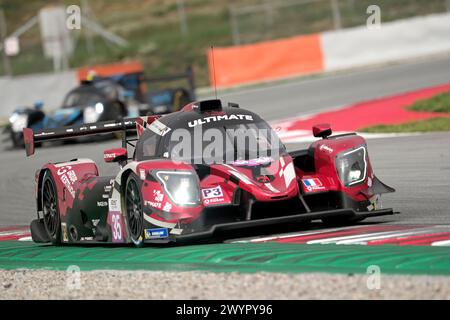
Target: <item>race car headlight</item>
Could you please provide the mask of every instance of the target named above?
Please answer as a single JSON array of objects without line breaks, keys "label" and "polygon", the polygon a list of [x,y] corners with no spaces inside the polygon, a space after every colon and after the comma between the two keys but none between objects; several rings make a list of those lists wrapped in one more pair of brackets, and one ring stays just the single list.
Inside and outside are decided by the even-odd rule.
[{"label": "race car headlight", "polygon": [[353,150],[343,152],[338,155],[336,159],[336,168],[340,179],[345,186],[352,186],[358,184],[362,182],[366,179],[367,171],[367,151],[365,146],[361,146]]},{"label": "race car headlight", "polygon": [[93,107],[86,107],[83,112],[83,116],[85,124],[86,123],[93,123],[97,122],[100,116],[103,112],[104,111],[104,107],[102,103],[98,103]]},{"label": "race car headlight", "polygon": [[104,109],[104,107],[102,103],[96,103],[95,108],[95,112],[99,114],[103,113]]},{"label": "race car headlight", "polygon": [[26,126],[27,128],[28,120],[28,116],[24,114],[22,114],[14,113],[9,119],[10,125],[11,123],[11,128],[13,132],[21,132]]},{"label": "race car headlight", "polygon": [[196,176],[194,173],[187,171],[158,171],[156,175],[158,179],[162,184],[166,193],[173,202],[178,205],[183,206],[188,206],[195,205],[199,204],[200,200],[200,193]]}]

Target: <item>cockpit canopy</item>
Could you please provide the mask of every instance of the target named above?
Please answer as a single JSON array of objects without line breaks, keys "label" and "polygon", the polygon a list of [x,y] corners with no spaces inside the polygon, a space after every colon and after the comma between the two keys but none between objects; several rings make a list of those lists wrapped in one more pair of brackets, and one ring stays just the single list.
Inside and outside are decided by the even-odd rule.
[{"label": "cockpit canopy", "polygon": [[275,131],[262,119],[254,113],[243,109],[232,107],[223,107],[218,110],[213,110],[205,112],[187,111],[176,112],[156,120],[148,126],[140,138],[136,146],[135,159],[139,161],[157,158],[165,158],[177,161],[198,164],[233,163],[237,161],[245,161],[270,158],[276,159],[287,151],[279,139]]}]

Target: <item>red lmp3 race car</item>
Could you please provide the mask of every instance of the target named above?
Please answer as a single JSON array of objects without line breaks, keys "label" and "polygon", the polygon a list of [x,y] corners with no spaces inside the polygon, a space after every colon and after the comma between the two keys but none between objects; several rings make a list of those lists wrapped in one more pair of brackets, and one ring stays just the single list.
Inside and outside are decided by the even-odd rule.
[{"label": "red lmp3 race car", "polygon": [[[118,163],[120,168],[116,176],[100,176],[95,162],[88,159],[76,159],[61,163],[48,163],[36,172],[36,192],[37,218],[31,222],[32,237],[35,242],[68,243],[133,243],[138,246],[148,243],[163,243],[205,241],[244,234],[247,230],[264,230],[272,232],[283,226],[295,227],[316,220],[332,223],[353,223],[369,217],[394,214],[393,210],[380,208],[380,194],[396,191],[381,182],[373,173],[365,140],[354,133],[333,136],[329,124],[313,126],[313,135],[318,138],[308,149],[288,152],[270,126],[255,113],[245,110],[232,103],[224,107],[219,99],[190,103],[180,111],[162,116],[152,116],[33,132],[27,128],[23,130],[27,156],[34,154],[34,143],[122,131],[122,148],[104,150],[104,161]],[[247,137],[255,134],[256,130],[244,139],[245,146],[235,143],[249,129],[256,129],[267,134],[256,137],[252,146]],[[211,137],[204,139],[208,130],[215,133],[216,149],[211,153]],[[180,138],[183,134],[189,148],[197,144],[197,151],[180,148]],[[133,149],[133,157],[128,156],[128,148]],[[196,136],[199,130],[206,133],[202,136]]]}]

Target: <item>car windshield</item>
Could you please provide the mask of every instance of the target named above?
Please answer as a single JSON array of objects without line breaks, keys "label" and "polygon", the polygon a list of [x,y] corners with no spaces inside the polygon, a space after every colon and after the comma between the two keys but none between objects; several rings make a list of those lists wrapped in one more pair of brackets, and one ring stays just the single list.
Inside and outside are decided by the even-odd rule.
[{"label": "car windshield", "polygon": [[98,102],[100,102],[103,100],[102,96],[93,92],[71,92],[66,98],[63,104],[63,108],[67,108],[78,107],[83,106],[94,105]]},{"label": "car windshield", "polygon": [[[284,145],[281,143],[277,135],[265,121],[261,120],[260,121],[240,123],[228,123],[223,126],[211,126],[207,128],[198,127],[194,128],[172,130],[162,138],[163,141],[161,146],[162,152],[161,156],[172,160],[196,164],[224,164],[256,165],[270,162],[286,152]],[[141,137],[143,149],[140,150],[142,159],[148,159],[156,156],[155,152],[157,140],[154,133],[146,133]]]}]

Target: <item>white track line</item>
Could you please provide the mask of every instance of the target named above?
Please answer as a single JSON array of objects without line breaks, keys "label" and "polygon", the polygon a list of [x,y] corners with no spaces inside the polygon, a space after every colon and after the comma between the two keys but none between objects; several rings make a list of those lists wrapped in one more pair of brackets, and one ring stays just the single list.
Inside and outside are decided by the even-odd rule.
[{"label": "white track line", "polygon": [[450,246],[450,240],[445,240],[441,241],[434,242],[430,245],[435,246]]},{"label": "white track line", "polygon": [[313,235],[331,232],[350,230],[352,229],[361,228],[361,226],[349,226],[347,227],[328,228],[317,230],[305,232],[295,233],[282,234],[278,234],[266,237],[252,239],[246,240],[241,240],[233,242],[233,243],[237,243],[260,242],[269,241],[279,239],[283,239],[297,237]]},{"label": "white track line", "polygon": [[29,231],[25,231],[25,230],[23,231],[14,231],[0,232],[0,237],[13,236],[18,235],[16,236],[24,235],[29,233]]},{"label": "white track line", "polygon": [[389,239],[392,238],[392,239],[404,237],[412,235],[419,235],[436,232],[436,230],[434,230],[426,229],[422,231],[414,230],[407,232],[401,232],[390,234],[376,236],[372,235],[367,235],[366,237],[358,239],[350,240],[346,240],[335,243],[339,245],[344,244],[344,245],[351,244],[365,244],[370,241],[377,240]]},{"label": "white track line", "polygon": [[341,228],[326,229],[322,230],[317,230],[309,232],[293,233],[287,234],[283,234],[262,238],[255,239],[249,240],[252,242],[258,242],[274,240],[279,239],[284,239],[289,238],[306,236],[319,234],[324,233],[331,232],[353,228],[356,228],[354,227],[350,227],[345,229]]},{"label": "white track line", "polygon": [[[371,233],[362,234],[349,236],[337,237],[325,239],[312,240],[307,242],[309,244],[328,244],[333,243],[340,244],[344,244],[356,242],[360,242],[364,239],[368,239],[383,238],[393,237],[402,235],[406,233],[420,233],[423,228],[416,228],[412,229],[407,229],[391,231],[387,231]],[[426,228],[428,232],[431,229]]]}]

